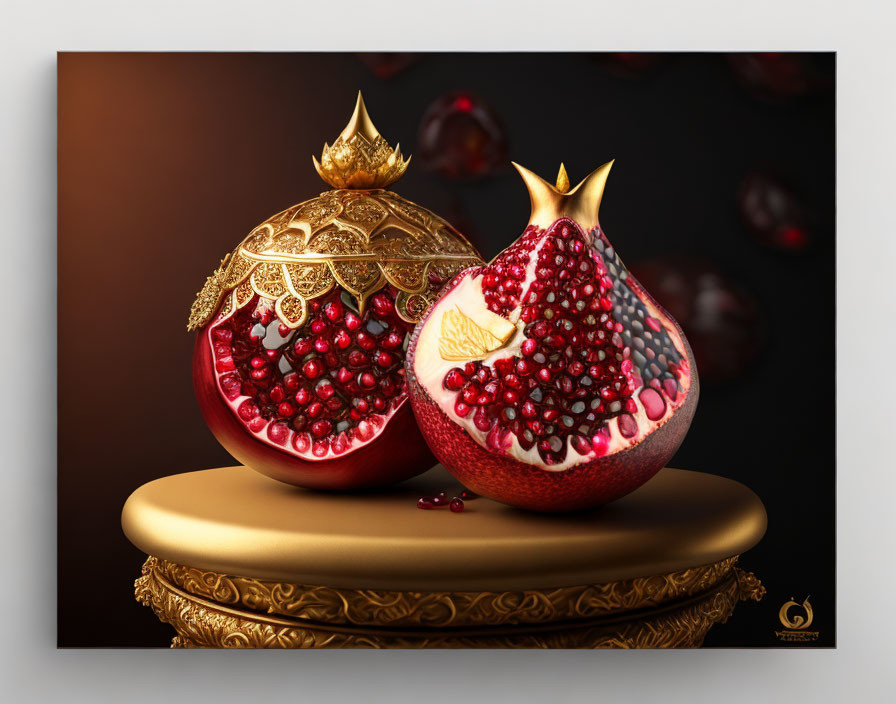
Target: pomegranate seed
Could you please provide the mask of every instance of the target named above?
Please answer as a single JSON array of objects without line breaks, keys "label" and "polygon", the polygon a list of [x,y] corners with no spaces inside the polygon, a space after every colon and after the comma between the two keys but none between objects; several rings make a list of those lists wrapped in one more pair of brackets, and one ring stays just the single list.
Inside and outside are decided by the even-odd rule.
[{"label": "pomegranate seed", "polygon": [[287,402],[279,403],[278,410],[278,414],[282,417],[290,417],[296,413],[296,409],[291,403]]},{"label": "pomegranate seed", "polygon": [[404,341],[404,336],[392,331],[382,340],[381,345],[387,349],[395,349],[401,346]]},{"label": "pomegranate seed", "polygon": [[345,323],[347,330],[354,331],[359,328],[362,322],[360,318],[352,312],[350,311],[345,314]]},{"label": "pomegranate seed", "polygon": [[371,388],[376,385],[376,381],[374,375],[368,372],[364,372],[358,376],[358,382],[362,388]]},{"label": "pomegranate seed", "polygon": [[483,432],[487,431],[491,428],[492,422],[489,418],[486,409],[483,407],[479,407],[476,411],[474,415],[473,421],[476,428]]},{"label": "pomegranate seed", "polygon": [[312,397],[311,393],[306,389],[302,388],[296,392],[295,397],[296,402],[303,406],[307,404],[311,401]]},{"label": "pomegranate seed", "polygon": [[220,373],[222,373],[235,370],[236,367],[233,359],[229,356],[225,357],[222,357],[216,361],[216,370]]},{"label": "pomegranate seed", "polygon": [[351,336],[344,330],[339,330],[334,337],[334,341],[339,349],[344,349],[351,344]]},{"label": "pomegranate seed", "polygon": [[472,409],[471,406],[461,401],[457,401],[454,408],[456,415],[462,418],[468,416]]},{"label": "pomegranate seed", "polygon": [[433,506],[438,507],[442,506],[447,505],[448,501],[446,496],[443,492],[442,494],[432,497],[431,500]]},{"label": "pomegranate seed", "polygon": [[355,367],[364,367],[368,365],[370,359],[364,353],[354,349],[349,355],[348,358],[349,365]]},{"label": "pomegranate seed", "polygon": [[302,371],[306,378],[313,380],[320,376],[324,370],[319,361],[312,359],[305,363],[302,368]]},{"label": "pomegranate seed", "polygon": [[384,317],[391,315],[394,309],[392,300],[389,296],[382,292],[381,292],[374,295],[371,300],[371,304],[373,309],[379,316]]},{"label": "pomegranate seed", "polygon": [[275,403],[279,403],[285,399],[286,395],[281,384],[277,384],[272,387],[269,395],[271,400]]},{"label": "pomegranate seed", "polygon": [[316,388],[316,393],[319,398],[324,401],[328,399],[335,393],[335,389],[331,383],[324,381],[319,384]]},{"label": "pomegranate seed", "polygon": [[462,371],[458,368],[452,368],[446,375],[443,381],[443,386],[448,390],[456,391],[461,389],[466,382],[466,378],[464,376]]},{"label": "pomegranate seed", "polygon": [[216,341],[223,342],[231,342],[233,335],[232,329],[219,327],[213,330],[213,337]]},{"label": "pomegranate seed", "polygon": [[343,318],[344,310],[342,303],[338,301],[333,301],[327,304],[324,309],[324,314],[330,321],[335,323],[340,321]]},{"label": "pomegranate seed", "polygon": [[312,424],[311,429],[312,434],[319,438],[327,435],[331,432],[332,426],[329,420],[319,420]]},{"label": "pomegranate seed", "polygon": [[431,498],[422,497],[417,500],[417,509],[429,510],[435,507],[434,506]]},{"label": "pomegranate seed", "polygon": [[315,418],[322,414],[325,410],[323,404],[317,401],[314,401],[308,406],[306,411],[307,415],[311,418]]},{"label": "pomegranate seed", "polygon": [[380,350],[376,355],[375,360],[378,365],[384,368],[388,368],[394,364],[394,357],[390,353]]},{"label": "pomegranate seed", "polygon": [[312,341],[307,338],[300,338],[294,345],[294,352],[297,356],[302,357],[310,353],[313,347]]},{"label": "pomegranate seed", "polygon": [[373,350],[376,346],[376,341],[370,334],[364,331],[359,331],[356,336],[356,342],[361,348],[367,351]]},{"label": "pomegranate seed", "polygon": [[463,512],[465,507],[464,502],[460,497],[454,497],[450,502],[449,507],[451,512],[456,513]]}]

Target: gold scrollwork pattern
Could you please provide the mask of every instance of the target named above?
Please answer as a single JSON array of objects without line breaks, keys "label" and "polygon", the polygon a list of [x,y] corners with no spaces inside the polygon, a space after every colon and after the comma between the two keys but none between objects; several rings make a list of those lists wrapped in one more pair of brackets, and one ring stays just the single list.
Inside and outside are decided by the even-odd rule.
[{"label": "gold scrollwork pattern", "polygon": [[732,576],[737,557],[733,557],[717,563],[662,575],[606,583],[541,590],[494,592],[420,592],[381,590],[358,590],[270,581],[222,574],[152,558],[147,559],[146,570],[156,572],[168,582],[189,594],[236,608],[318,622],[371,626],[439,628],[465,626],[496,626],[506,624],[527,624],[581,620],[652,607],[703,593]]},{"label": "gold scrollwork pattern", "polygon": [[[307,310],[307,303],[339,285],[356,298],[361,311],[367,298],[387,283],[398,290],[398,314],[409,322],[418,322],[435,299],[442,285],[463,269],[483,263],[477,252],[461,234],[433,213],[386,190],[335,190],[287,209],[255,228],[210,277],[197,295],[188,320],[188,331],[201,328],[217,315],[220,320],[248,302],[256,294],[277,304],[277,313],[283,323],[293,328],[296,317],[284,318],[279,310]],[[236,288],[236,299],[226,298]],[[283,297],[287,292],[297,301]]]},{"label": "gold scrollwork pattern", "polygon": [[[260,608],[268,597],[264,590],[254,592],[228,578],[208,572],[194,573],[190,586],[205,589],[199,596],[170,580],[170,573],[163,569],[164,562],[150,556],[134,586],[137,600],[153,609],[161,620],[171,624],[177,632],[171,647],[256,648],[655,648],[699,647],[711,626],[727,620],[740,600],[761,598],[764,591],[756,577],[733,566],[736,557],[716,564],[677,573],[676,584],[688,583],[688,588],[674,601],[655,602],[655,596],[648,597],[629,620],[600,611],[585,610],[578,621],[533,621],[529,624],[504,621],[502,626],[477,629],[474,623],[465,628],[440,629],[430,624],[415,628],[359,624],[344,625],[336,621],[311,620],[264,612]],[[653,577],[642,589],[652,593],[668,576]],[[616,602],[623,613],[630,611],[628,598]],[[575,589],[609,588],[613,585],[594,585]],[[495,603],[486,601],[484,608],[495,608]],[[684,578],[687,573],[700,575]]]}]

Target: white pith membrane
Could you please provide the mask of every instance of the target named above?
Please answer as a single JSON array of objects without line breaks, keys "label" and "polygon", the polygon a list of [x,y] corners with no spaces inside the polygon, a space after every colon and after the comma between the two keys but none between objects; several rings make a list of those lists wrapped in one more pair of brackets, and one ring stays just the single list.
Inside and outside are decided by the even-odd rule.
[{"label": "white pith membrane", "polygon": [[[636,283],[626,283],[629,274],[598,228],[586,234],[571,220],[560,220],[545,231],[532,226],[507,250],[488,266],[465,271],[460,282],[438,302],[419,332],[412,367],[418,382],[449,418],[462,427],[480,445],[491,453],[506,455],[528,465],[556,472],[634,447],[667,421],[685,401],[690,387],[690,371],[684,346],[676,330],[667,323],[667,316],[643,295]],[[612,285],[604,291],[613,308],[594,311],[594,315],[606,313],[614,328],[605,331],[614,344],[618,374],[624,360],[631,360],[627,386],[619,397],[604,403],[602,412],[594,415],[592,404],[601,402],[596,382],[588,385],[595,393],[575,399],[585,403],[585,409],[572,420],[579,421],[590,415],[598,416],[575,428],[600,426],[604,429],[590,435],[587,452],[573,446],[576,433],[568,431],[561,451],[548,453],[551,462],[546,462],[539,450],[539,438],[526,450],[515,432],[497,433],[495,429],[512,423],[505,417],[494,420],[490,430],[481,430],[474,422],[476,406],[463,417],[456,412],[456,402],[462,399],[462,391],[445,388],[445,377],[453,370],[465,370],[465,362],[479,362],[501,380],[494,363],[511,358],[514,363],[527,356],[520,350],[535,319],[525,320],[524,310],[539,276],[539,255],[550,239],[555,242],[560,237],[568,245],[578,238],[595,267],[589,281],[599,289],[588,301],[601,298],[600,280]],[[500,348],[466,360],[444,359],[440,351],[443,317],[450,311],[458,311],[481,327],[501,329],[499,317],[514,324],[516,328]],[[511,293],[500,315],[489,309],[483,286],[486,276],[512,252],[529,256],[517,294]],[[570,317],[570,308],[561,308],[562,301],[571,302],[558,292],[549,304],[543,290],[536,304],[552,308],[556,326]],[[530,387],[519,392],[520,399],[513,403],[499,402],[484,405],[508,408],[525,424],[520,411],[534,389]],[[560,383],[561,371],[549,383],[539,382],[540,399]],[[588,374],[580,373],[573,379],[577,394]],[[569,250],[568,260],[584,257]],[[572,314],[583,320],[589,309]],[[563,417],[572,419],[570,403]],[[564,364],[575,359],[564,354]],[[600,330],[600,324],[582,330]],[[600,364],[610,364],[603,355]],[[533,419],[545,424],[540,415]],[[561,440],[555,435],[554,447]],[[522,378],[527,384],[532,375]]]},{"label": "white pith membrane", "polygon": [[[309,319],[298,329],[286,329],[276,314],[272,300],[256,296],[224,316],[219,316],[200,333],[206,335],[211,350],[217,390],[244,430],[261,442],[308,461],[323,461],[348,455],[368,445],[384,431],[390,420],[408,399],[403,363],[410,327],[395,315],[375,313],[368,304],[367,312],[360,316],[347,292],[332,292],[310,303]],[[238,318],[245,319],[247,312],[255,318],[244,324],[264,350],[269,376],[276,377],[284,395],[282,400],[271,400],[271,390],[275,384],[251,378],[250,367],[235,350],[233,330]],[[345,357],[353,352],[365,354],[370,364],[363,367],[344,364],[328,365],[326,355],[313,348],[299,359],[289,360],[286,350],[292,355],[299,339],[315,340],[319,338],[329,341],[331,353]],[[306,415],[314,403],[325,404],[338,397],[343,403],[338,409],[342,419],[331,423],[332,431],[319,438],[309,430],[315,421]],[[344,317],[316,335],[310,331],[314,319],[322,320],[326,302],[335,300],[343,305]],[[317,360],[323,371],[313,380],[303,376],[304,366],[309,360]],[[378,411],[370,406],[359,413],[359,400],[378,397],[383,401],[382,410]],[[271,415],[271,409],[286,401],[297,411],[292,416]],[[361,373],[383,374],[373,387],[359,387]],[[377,368],[377,360],[383,351],[395,358],[389,367]],[[346,331],[344,321],[353,313],[361,322],[354,331]],[[383,392],[381,383],[387,377],[397,389],[390,397]],[[308,419],[301,431],[289,424],[302,413]],[[335,340],[339,330],[348,335],[349,342],[341,350]],[[296,374],[297,387],[290,392],[283,381],[291,374]],[[317,391],[328,382],[334,389],[323,399]],[[332,418],[333,409],[325,408],[317,418]],[[345,369],[353,374],[347,382],[340,381],[340,374]],[[257,387],[254,394],[244,393],[247,383]],[[363,336],[368,349],[358,346],[359,332]],[[225,340],[223,329],[231,332],[231,339]],[[267,413],[258,407],[260,399],[267,408]],[[310,399],[300,395],[302,390],[309,391]],[[234,378],[239,379],[240,389],[236,391]],[[401,338],[396,345],[397,337],[388,338],[393,332]],[[255,407],[251,416],[247,409]],[[395,305],[389,300],[392,313]],[[378,344],[371,348],[371,339]]]}]

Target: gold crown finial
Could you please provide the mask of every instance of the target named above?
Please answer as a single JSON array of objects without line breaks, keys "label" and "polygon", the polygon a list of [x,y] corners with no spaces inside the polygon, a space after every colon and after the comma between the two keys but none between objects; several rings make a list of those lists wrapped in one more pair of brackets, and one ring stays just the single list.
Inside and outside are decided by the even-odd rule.
[{"label": "gold crown finial", "polygon": [[561,193],[564,194],[568,192],[570,187],[570,183],[567,172],[563,163],[561,162],[555,186],[556,190]]},{"label": "gold crown finial", "polygon": [[354,112],[349,122],[332,146],[325,144],[320,161],[312,156],[317,173],[330,185],[336,188],[371,189],[385,188],[399,179],[405,171],[410,161],[403,158],[398,143],[394,151],[376,129],[367,111],[362,95],[359,91]]},{"label": "gold crown finial", "polygon": [[556,185],[552,185],[531,171],[514,162],[513,164],[523,179],[529,192],[532,210],[530,223],[542,227],[547,227],[561,217],[569,217],[587,230],[598,225],[598,213],[610,168],[614,162],[610,161],[593,171],[574,188],[569,191],[569,182],[565,167],[561,164]]}]

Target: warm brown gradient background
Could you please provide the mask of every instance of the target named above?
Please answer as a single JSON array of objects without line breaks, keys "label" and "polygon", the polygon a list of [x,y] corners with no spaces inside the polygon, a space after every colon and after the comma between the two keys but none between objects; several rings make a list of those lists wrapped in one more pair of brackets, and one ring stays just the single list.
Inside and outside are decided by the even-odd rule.
[{"label": "warm brown gradient background", "polygon": [[[602,224],[627,261],[683,248],[733,269],[757,295],[766,312],[773,348],[739,385],[703,392],[692,431],[672,465],[735,477],[755,489],[770,511],[770,533],[745,561],[770,588],[767,600],[709,634],[707,645],[773,645],[777,609],[788,597],[811,594],[822,645],[833,643],[833,220],[834,96],[792,106],[766,105],[740,89],[721,57],[712,54],[670,56],[662,69],[641,81],[613,76],[587,55],[429,55],[389,81],[378,80],[354,54],[68,54],[59,55],[59,564],[58,639],[62,646],[167,646],[172,631],[134,601],[132,585],[143,556],[125,540],[118,523],[122,504],[138,485],[168,474],[234,463],[205,427],[193,396],[190,365],[193,336],[184,329],[193,296],[220,260],[260,221],[325,189],[309,159],[342,130],[360,87],[379,131],[412,154],[420,117],[431,100],[451,89],[468,89],[487,97],[506,121],[512,158],[549,177],[563,159],[574,182],[607,159],[617,158],[602,210]],[[395,190],[456,222],[488,259],[518,235],[528,215],[528,198],[511,169],[479,184],[451,184],[426,175],[415,161]],[[817,216],[817,246],[803,259],[783,258],[760,248],[745,235],[734,206],[737,186],[746,171],[763,160],[770,160],[794,178]],[[762,420],[795,375],[792,352],[799,351],[799,373],[817,381],[803,390],[798,407],[815,411],[783,415],[773,433]],[[563,100],[547,104],[529,86],[549,86]],[[833,57],[822,59],[832,76]],[[807,339],[821,346],[809,352]]]}]

